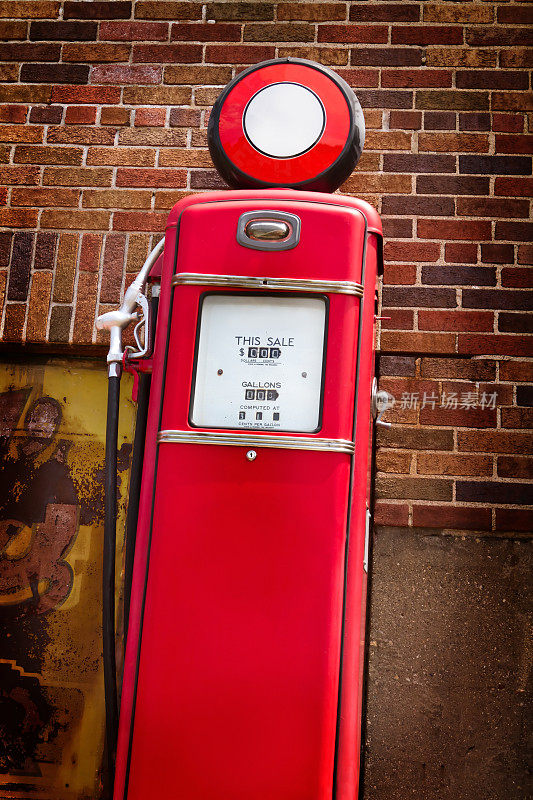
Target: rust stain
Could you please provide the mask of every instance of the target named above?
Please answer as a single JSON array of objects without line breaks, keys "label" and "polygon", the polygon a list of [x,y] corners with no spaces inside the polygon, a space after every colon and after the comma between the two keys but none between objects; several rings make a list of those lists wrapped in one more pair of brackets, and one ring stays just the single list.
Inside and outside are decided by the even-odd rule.
[{"label": "rust stain", "polygon": [[[60,361],[24,366],[0,365],[0,797],[39,798],[46,800],[89,800],[99,797],[103,733],[103,691],[101,653],[101,577],[105,411],[107,390],[105,372],[99,364]],[[133,423],[133,406],[127,398],[128,380],[124,388],[121,412],[118,488],[120,493],[118,546],[121,553]],[[122,568],[118,557],[117,576]]]}]

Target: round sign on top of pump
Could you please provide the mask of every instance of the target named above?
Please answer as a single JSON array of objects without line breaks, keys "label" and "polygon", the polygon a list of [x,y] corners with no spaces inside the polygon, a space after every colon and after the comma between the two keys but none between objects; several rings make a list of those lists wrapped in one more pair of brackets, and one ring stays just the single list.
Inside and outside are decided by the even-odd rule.
[{"label": "round sign on top of pump", "polygon": [[227,183],[234,188],[255,188],[280,187],[329,192],[335,191],[352,172],[362,152],[365,134],[364,118],[359,101],[350,86],[332,70],[312,61],[290,58],[262,62],[242,72],[227,85],[213,106],[208,125],[208,144],[215,167]]}]

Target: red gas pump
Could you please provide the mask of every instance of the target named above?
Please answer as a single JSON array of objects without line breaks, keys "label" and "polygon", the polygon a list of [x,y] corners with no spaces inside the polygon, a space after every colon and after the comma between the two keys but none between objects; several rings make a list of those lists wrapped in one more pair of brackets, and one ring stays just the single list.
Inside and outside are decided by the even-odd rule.
[{"label": "red gas pump", "polygon": [[[358,785],[366,583],[365,554],[369,525],[369,440],[373,410],[373,332],[376,274],[381,261],[381,223],[375,210],[365,202],[344,196],[284,187],[333,191],[354,167],[362,148],[365,127],[355,94],[334,73],[312,62],[288,59],[257,65],[234,79],[217,101],[210,120],[209,139],[215,165],[231,184],[250,189],[204,194],[183,199],[172,209],[166,228],[145,445],[116,761],[114,799],[181,798],[188,800],[354,800]],[[159,253],[152,254],[120,311],[103,317],[100,324],[113,330],[109,373],[118,380],[122,355],[120,333],[144,295],[142,288]],[[108,603],[107,637],[109,643],[112,608]]]}]

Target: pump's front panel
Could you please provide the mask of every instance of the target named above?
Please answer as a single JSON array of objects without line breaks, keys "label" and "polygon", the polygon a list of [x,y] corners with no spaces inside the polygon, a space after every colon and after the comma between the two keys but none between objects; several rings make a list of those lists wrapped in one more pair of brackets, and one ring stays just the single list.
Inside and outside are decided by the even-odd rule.
[{"label": "pump's front panel", "polygon": [[[345,555],[351,492],[355,394],[365,218],[354,210],[304,202],[276,203],[259,198],[256,205],[234,202],[193,206],[181,215],[172,293],[150,533],[151,539],[129,749],[125,796],[132,800],[150,797],[181,797],[191,800],[331,800],[333,789],[341,657]],[[273,251],[246,248],[236,241],[239,219],[246,211],[266,209],[296,214],[301,222],[300,241],[293,249]]]}]

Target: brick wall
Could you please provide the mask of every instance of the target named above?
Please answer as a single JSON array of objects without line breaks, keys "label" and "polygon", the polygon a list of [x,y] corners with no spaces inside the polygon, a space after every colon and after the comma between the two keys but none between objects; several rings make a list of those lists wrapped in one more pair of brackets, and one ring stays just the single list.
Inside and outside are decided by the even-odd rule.
[{"label": "brick wall", "polygon": [[148,2],[0,2],[0,100],[0,179],[4,206],[0,213],[0,277],[6,287],[1,330],[6,347],[25,342],[29,349],[70,347],[73,353],[97,343],[94,316],[114,304],[162,230],[168,210],[183,194],[221,187],[205,146],[209,108],[222,88],[243,66],[272,57],[290,55],[314,59],[337,70],[355,89],[365,111],[368,137],[360,164],[341,190],[373,202],[383,216],[386,239],[382,308],[380,383],[397,397],[390,429],[379,430],[376,518],[378,537],[448,535],[480,541],[479,537],[524,538],[531,526],[528,490],[533,368],[528,332],[532,256],[530,212],[533,106],[530,90],[532,6],[526,2]]}]

